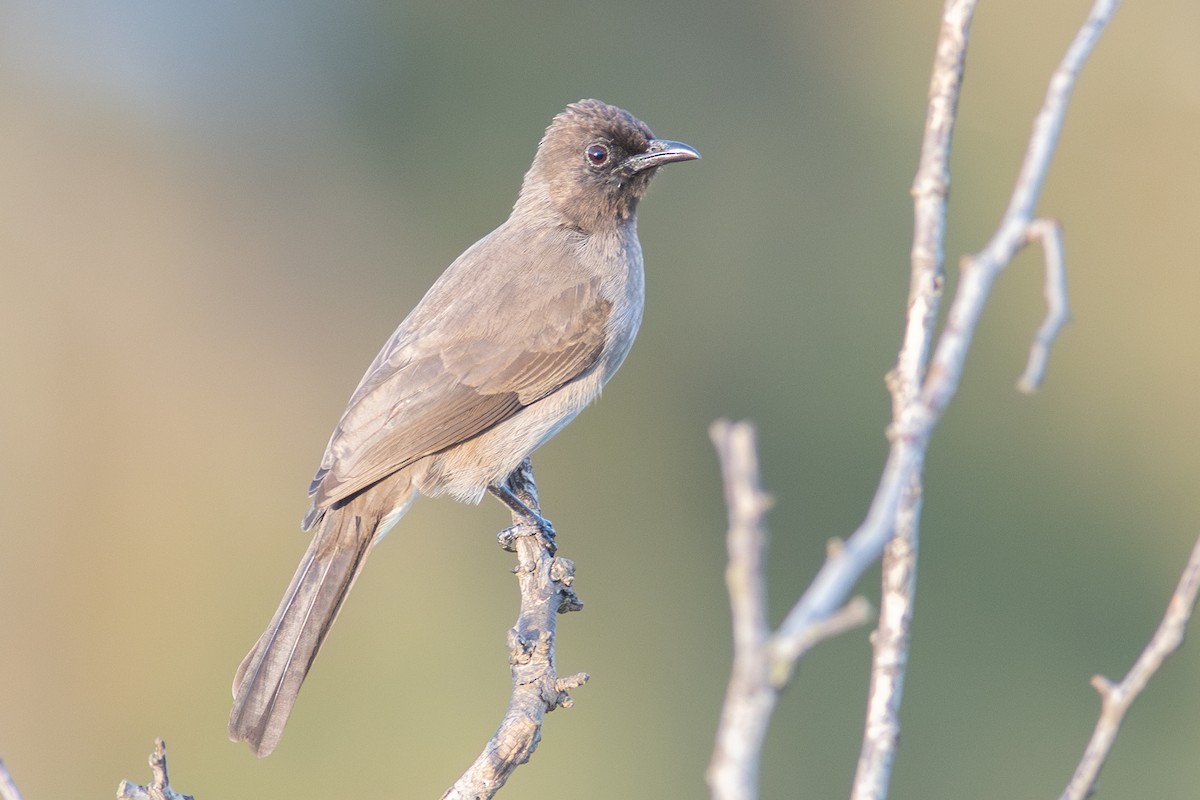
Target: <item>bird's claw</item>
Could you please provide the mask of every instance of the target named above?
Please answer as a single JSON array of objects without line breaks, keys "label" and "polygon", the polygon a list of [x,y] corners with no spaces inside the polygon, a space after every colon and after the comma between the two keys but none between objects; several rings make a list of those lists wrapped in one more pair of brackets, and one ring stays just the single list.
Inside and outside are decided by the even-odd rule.
[{"label": "bird's claw", "polygon": [[557,551],[556,533],[550,521],[536,514],[530,518],[497,533],[497,541],[504,550],[515,553],[517,538],[524,536],[535,536],[539,544],[553,556]]}]

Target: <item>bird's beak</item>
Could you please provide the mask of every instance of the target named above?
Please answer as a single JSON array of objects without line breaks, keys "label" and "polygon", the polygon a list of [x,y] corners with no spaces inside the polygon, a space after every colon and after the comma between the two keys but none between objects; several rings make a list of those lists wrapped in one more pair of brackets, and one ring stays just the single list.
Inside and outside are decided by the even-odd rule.
[{"label": "bird's beak", "polygon": [[682,142],[659,139],[654,139],[649,141],[646,151],[626,158],[622,165],[632,174],[673,162],[700,159],[701,155],[696,149]]}]

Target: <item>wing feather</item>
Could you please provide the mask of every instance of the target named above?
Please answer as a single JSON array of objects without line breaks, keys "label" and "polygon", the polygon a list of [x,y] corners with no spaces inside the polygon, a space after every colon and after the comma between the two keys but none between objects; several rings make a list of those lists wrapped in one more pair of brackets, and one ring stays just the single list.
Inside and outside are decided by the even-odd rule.
[{"label": "wing feather", "polygon": [[[490,321],[491,337],[469,336],[457,343],[437,342],[409,324],[418,316],[417,310],[402,324],[368,371],[336,428],[309,491],[314,505],[309,519],[334,502],[351,495],[419,459],[470,440],[591,371],[602,357],[611,303],[601,296],[597,280],[576,283],[551,296],[535,316],[523,315],[506,325]],[[467,318],[463,330],[477,329],[479,321]]]}]

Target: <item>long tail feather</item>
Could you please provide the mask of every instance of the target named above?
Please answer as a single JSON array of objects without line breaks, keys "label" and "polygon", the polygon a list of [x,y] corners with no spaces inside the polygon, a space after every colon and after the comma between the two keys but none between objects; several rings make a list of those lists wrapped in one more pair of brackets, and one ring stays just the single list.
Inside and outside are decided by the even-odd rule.
[{"label": "long tail feather", "polygon": [[275,749],[304,680],[351,587],[361,571],[374,542],[405,508],[387,508],[387,518],[370,511],[380,506],[370,491],[339,508],[327,510],[269,626],[242,662],[233,681],[234,702],[229,721],[229,737],[234,741],[246,741],[259,758],[268,755]]}]

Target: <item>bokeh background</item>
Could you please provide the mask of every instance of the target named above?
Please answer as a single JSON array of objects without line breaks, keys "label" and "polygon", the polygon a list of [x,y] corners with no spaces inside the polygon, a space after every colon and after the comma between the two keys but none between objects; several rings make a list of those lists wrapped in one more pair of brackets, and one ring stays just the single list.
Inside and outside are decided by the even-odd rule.
[{"label": "bokeh background", "polygon": [[[538,455],[540,486],[587,607],[561,624],[560,669],[592,673],[574,708],[549,717],[542,746],[502,796],[698,798],[727,674],[731,637],[722,579],[724,514],[706,426],[719,415],[753,419],[760,427],[765,481],[775,496],[770,574],[773,615],[779,619],[820,564],[826,538],[850,532],[862,518],[882,465],[888,404],[882,380],[896,353],[906,295],[913,178],[940,5],[935,2],[394,2],[7,2],[0,7],[0,752],[30,800],[109,797],[121,777],[144,781],[153,736],[166,737],[175,784],[202,799],[439,795],[474,756],[499,719],[509,690],[504,637],[517,609],[509,557],[492,543],[507,518],[500,506],[421,502],[374,556],[316,666],[277,754],[261,762],[224,737],[232,671],[268,620],[306,542],[298,530],[308,480],[348,395],[387,334],[456,254],[504,219],[547,120],[569,101],[596,95],[703,151],[704,161],[667,168],[642,206],[641,233],[648,260],[648,309],[638,346],[602,400]],[[1044,392],[1025,398],[1012,388],[1042,314],[1040,256],[1026,252],[1001,279],[982,324],[958,399],[934,438],[928,465],[917,615],[893,797],[1057,797],[1081,753],[1099,706],[1088,677],[1123,674],[1155,627],[1200,524],[1200,268],[1200,4],[1170,0],[1123,7],[1082,76],[1040,210],[1064,222],[1074,318],[1054,352]],[[1086,11],[1087,3],[983,2],[975,19],[956,147],[947,261],[982,246],[1001,213],[1049,74]],[[805,663],[773,722],[763,770],[764,798],[845,796],[857,754],[870,651],[865,630],[821,646]],[[1103,797],[1195,798],[1200,780],[1200,650],[1189,640],[1134,708],[1100,784]]]}]

